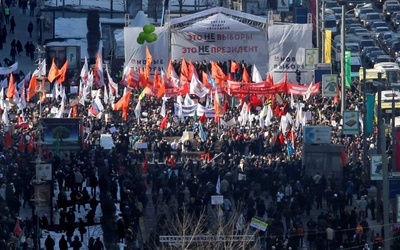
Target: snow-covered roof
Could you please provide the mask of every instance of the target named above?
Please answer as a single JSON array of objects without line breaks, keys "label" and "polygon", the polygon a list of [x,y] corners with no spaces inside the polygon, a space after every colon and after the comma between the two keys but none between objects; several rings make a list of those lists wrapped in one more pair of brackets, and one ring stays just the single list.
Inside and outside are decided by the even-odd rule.
[{"label": "snow-covered roof", "polygon": [[234,10],[229,9],[222,7],[216,7],[212,8],[181,17],[172,19],[169,24],[173,28],[182,28],[204,19],[212,15],[216,14],[221,13],[233,19],[253,26],[260,27],[264,27],[267,22],[267,18],[254,15]]}]

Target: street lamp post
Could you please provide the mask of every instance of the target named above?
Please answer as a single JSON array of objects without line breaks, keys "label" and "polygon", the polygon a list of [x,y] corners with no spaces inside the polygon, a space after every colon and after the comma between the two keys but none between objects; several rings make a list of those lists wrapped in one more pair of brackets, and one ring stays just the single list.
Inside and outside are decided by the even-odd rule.
[{"label": "street lamp post", "polygon": [[340,62],[341,66],[341,110],[342,116],[346,107],[346,103],[345,96],[346,98],[345,89],[345,39],[345,28],[346,2],[343,0],[338,0],[338,5],[342,6],[341,7],[342,12],[340,33],[341,53],[341,58]]},{"label": "street lamp post", "polygon": [[[385,132],[382,115],[382,109],[381,111],[382,103],[382,91],[383,83],[374,81],[373,85],[377,87],[378,91],[378,137],[380,138],[378,148],[378,154],[381,154],[382,158],[382,185],[381,194],[383,205],[383,228],[384,234],[383,236],[385,241],[384,248],[386,250],[390,250],[390,242],[389,229],[390,231],[389,222],[389,193],[388,166],[386,150],[385,136]],[[380,200],[378,200],[378,204],[380,207]]]}]

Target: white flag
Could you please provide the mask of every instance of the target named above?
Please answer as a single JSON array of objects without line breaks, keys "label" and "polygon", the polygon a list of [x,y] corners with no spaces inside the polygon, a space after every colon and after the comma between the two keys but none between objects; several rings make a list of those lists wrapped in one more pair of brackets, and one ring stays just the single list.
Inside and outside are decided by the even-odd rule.
[{"label": "white flag", "polygon": [[6,125],[8,126],[9,124],[8,112],[7,109],[4,109],[3,111],[2,118],[2,122]]},{"label": "white flag", "polygon": [[103,100],[105,104],[108,104],[109,98],[106,85],[104,85]]},{"label": "white flag", "polygon": [[135,117],[139,119],[141,114],[141,101],[139,100],[134,110],[135,116]]},{"label": "white flag", "polygon": [[220,176],[219,174],[216,186],[216,194],[219,194],[217,195],[221,194],[220,190],[221,186]]},{"label": "white flag", "polygon": [[256,67],[255,63],[254,65],[253,63],[252,70],[252,82],[257,83],[262,82],[263,80],[261,75]]},{"label": "white flag", "polygon": [[36,76],[39,77],[46,76],[46,61],[44,58],[39,65],[38,68],[38,70]]},{"label": "white flag", "polygon": [[85,82],[89,81],[88,80],[89,72],[88,62],[87,57],[85,57],[85,61],[83,67],[82,67],[80,75],[82,81],[83,80]]},{"label": "white flag", "polygon": [[205,87],[202,83],[197,77],[195,74],[192,74],[192,78],[190,84],[190,94],[194,94],[201,98],[202,98],[207,95],[207,94],[209,91],[209,89]]}]

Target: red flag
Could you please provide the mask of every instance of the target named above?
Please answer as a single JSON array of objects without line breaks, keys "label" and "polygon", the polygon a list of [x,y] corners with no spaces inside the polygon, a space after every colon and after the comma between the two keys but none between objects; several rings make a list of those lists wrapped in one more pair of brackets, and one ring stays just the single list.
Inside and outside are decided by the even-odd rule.
[{"label": "red flag", "polygon": [[202,116],[199,118],[199,122],[203,123],[206,122],[207,118],[206,117],[205,111]]},{"label": "red flag", "polygon": [[64,81],[65,83],[66,73],[68,69],[68,60],[66,60],[66,61],[62,67],[59,71],[59,74],[60,76],[58,80],[58,84],[62,84]]},{"label": "red flag", "polygon": [[281,112],[280,107],[278,104],[275,108],[273,113],[274,117],[281,116]]},{"label": "red flag", "polygon": [[269,73],[266,80],[266,87],[272,86],[274,84],[273,79],[271,73]]},{"label": "red flag", "polygon": [[347,156],[343,147],[342,146],[341,153],[342,165],[345,166],[346,166],[347,162]]},{"label": "red flag", "polygon": [[23,152],[25,151],[25,138],[23,134],[22,133],[21,138],[19,144],[19,150]]},{"label": "red flag", "polygon": [[75,117],[73,118],[78,117],[77,111],[78,107],[77,105],[76,105],[72,107],[72,117]]},{"label": "red flag", "polygon": [[28,89],[27,94],[27,101],[29,102],[34,95],[35,97],[37,86],[37,80],[35,75],[33,75],[30,80]]},{"label": "red flag", "polygon": [[230,73],[235,73],[239,68],[239,64],[237,62],[233,61],[232,60],[230,67]]},{"label": "red flag", "polygon": [[242,82],[246,83],[250,83],[251,81],[251,80],[246,67],[243,67],[242,80]]},{"label": "red flag", "polygon": [[33,152],[34,150],[34,146],[35,138],[34,134],[31,134],[30,137],[27,147],[28,152]]},{"label": "red flag", "polygon": [[204,86],[210,89],[214,88],[213,87],[209,82],[209,77],[207,73],[203,71],[202,72],[202,82]]},{"label": "red flag", "polygon": [[52,82],[60,75],[59,70],[54,60],[54,57],[52,60],[52,63],[48,73],[47,79],[51,82]]},{"label": "red flag", "polygon": [[22,230],[20,226],[20,221],[18,217],[17,219],[14,227],[14,231],[13,229],[15,236],[19,236],[22,232]]},{"label": "red flag", "polygon": [[228,73],[227,78],[227,80],[233,81],[234,80],[232,74],[233,73]]},{"label": "red flag", "polygon": [[14,78],[13,73],[10,73],[10,75],[8,89],[6,97],[10,99],[13,98],[17,91],[16,90],[14,82]]},{"label": "red flag", "polygon": [[3,143],[5,148],[12,147],[13,145],[13,141],[11,136],[11,132],[8,130],[9,131],[5,131],[5,135],[3,136],[5,136],[4,143]]},{"label": "red flag", "polygon": [[99,51],[97,55],[96,61],[95,65],[93,69],[93,81],[96,87],[98,88],[103,87],[104,83],[104,82],[103,63],[102,58],[100,51]]},{"label": "red flag", "polygon": [[115,102],[114,109],[115,110],[121,110],[124,108],[122,107],[127,107],[129,106],[129,102],[131,93],[131,91],[128,91],[116,104]]},{"label": "red flag", "polygon": [[160,130],[162,130],[166,128],[167,128],[168,118],[169,118],[168,115],[164,117],[160,124]]},{"label": "red flag", "polygon": [[167,70],[167,79],[170,80],[171,78],[171,73],[174,69],[172,62],[172,58],[171,60],[170,58]]}]

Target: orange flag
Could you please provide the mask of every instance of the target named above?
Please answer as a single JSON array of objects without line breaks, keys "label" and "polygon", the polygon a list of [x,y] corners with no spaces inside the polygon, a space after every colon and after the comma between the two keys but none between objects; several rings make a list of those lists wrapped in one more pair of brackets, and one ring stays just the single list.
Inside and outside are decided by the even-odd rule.
[{"label": "orange flag", "polygon": [[171,73],[174,69],[172,62],[172,58],[171,60],[170,58],[167,70],[167,79],[170,80],[171,78]]},{"label": "orange flag", "polygon": [[114,109],[115,110],[122,110],[124,108],[129,107],[129,103],[131,92],[132,91],[128,91],[116,104],[115,102]]},{"label": "orange flag", "polygon": [[14,78],[13,73],[10,73],[9,83],[8,88],[7,95],[6,93],[7,98],[11,99],[16,94],[16,90],[14,82]]},{"label": "orange flag", "polygon": [[66,60],[66,61],[62,67],[59,71],[59,74],[60,76],[58,80],[58,84],[62,84],[65,80],[66,74],[68,67],[68,60]]},{"label": "orange flag", "polygon": [[161,85],[161,81],[157,68],[154,73],[153,82],[153,86],[156,88],[160,88]]},{"label": "orange flag", "polygon": [[60,74],[59,70],[56,64],[55,65],[54,57],[52,60],[52,64],[49,70],[48,75],[47,77],[50,82],[53,82]]},{"label": "orange flag", "polygon": [[250,82],[250,77],[246,68],[247,67],[243,67],[242,82],[245,83],[250,83],[251,81]]},{"label": "orange flag", "polygon": [[226,76],[223,72],[223,71],[216,62],[211,61],[211,74],[214,79],[215,79],[216,83],[220,85],[226,80]]},{"label": "orange flag", "polygon": [[188,82],[190,78],[189,74],[189,70],[186,62],[184,58],[182,58],[181,66],[180,71],[180,81],[181,85],[182,85]]},{"label": "orange flag", "polygon": [[28,89],[27,94],[27,101],[29,102],[32,97],[35,96],[37,87],[37,80],[35,75],[33,75],[30,80]]},{"label": "orange flag", "polygon": [[237,62],[233,61],[232,60],[230,67],[230,73],[235,73],[239,68],[239,64]]},{"label": "orange flag", "polygon": [[146,47],[146,67],[150,67],[151,63],[152,65],[153,59],[153,58],[147,46]]},{"label": "orange flag", "polygon": [[189,61],[188,72],[189,78],[190,80],[193,74],[197,77],[195,78],[199,78],[198,75],[197,71],[191,60]]},{"label": "orange flag", "polygon": [[202,82],[204,86],[210,89],[214,88],[213,87],[209,82],[209,77],[207,73],[203,71],[202,72]]}]

